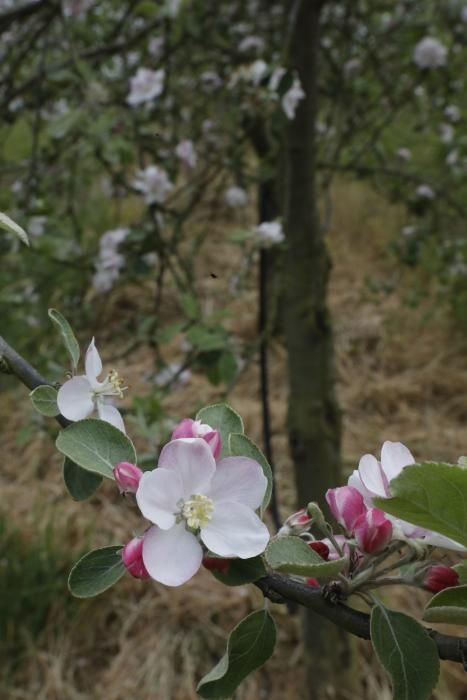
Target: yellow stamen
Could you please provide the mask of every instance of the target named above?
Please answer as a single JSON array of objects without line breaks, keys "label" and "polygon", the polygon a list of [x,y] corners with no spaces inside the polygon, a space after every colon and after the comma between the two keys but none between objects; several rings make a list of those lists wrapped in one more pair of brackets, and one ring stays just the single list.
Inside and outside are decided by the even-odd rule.
[{"label": "yellow stamen", "polygon": [[206,526],[212,518],[212,514],[214,510],[214,505],[212,500],[206,496],[195,494],[188,500],[184,502],[181,512],[182,515],[185,519],[189,528],[196,529],[202,528]]}]

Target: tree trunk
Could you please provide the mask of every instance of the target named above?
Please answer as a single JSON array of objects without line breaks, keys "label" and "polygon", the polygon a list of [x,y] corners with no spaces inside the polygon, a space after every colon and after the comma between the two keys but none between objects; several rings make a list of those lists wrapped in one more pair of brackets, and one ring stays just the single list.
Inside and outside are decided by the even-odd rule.
[{"label": "tree trunk", "polygon": [[[323,505],[326,489],[339,484],[341,420],[335,394],[335,382],[332,329],[326,299],[330,262],[319,223],[315,187],[315,161],[314,128],[317,106],[319,24],[322,2],[318,0],[303,0],[293,3],[288,67],[299,77],[306,96],[299,104],[294,119],[288,122],[285,147],[286,175],[284,221],[287,240],[284,275],[285,315],[284,324],[288,353],[290,395],[288,420],[290,448],[294,464],[299,506],[315,499]],[[307,646],[308,696],[311,700],[352,697],[353,676],[352,647],[348,635],[324,620],[307,611],[305,618],[305,637]]]}]

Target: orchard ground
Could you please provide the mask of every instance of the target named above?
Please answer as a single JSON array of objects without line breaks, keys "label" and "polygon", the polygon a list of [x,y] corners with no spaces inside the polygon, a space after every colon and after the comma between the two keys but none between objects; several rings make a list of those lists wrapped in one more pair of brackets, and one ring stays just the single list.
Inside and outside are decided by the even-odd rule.
[{"label": "orchard ground", "polygon": [[[263,601],[255,587],[225,588],[204,569],[184,587],[173,589],[127,577],[113,589],[91,601],[73,601],[66,589],[67,570],[83,551],[108,544],[126,543],[139,520],[111,483],[106,483],[94,498],[82,504],[74,503],[65,491],[61,475],[61,460],[50,439],[55,426],[32,415],[26,392],[18,386],[1,397],[0,430],[3,458],[0,480],[4,524],[0,530],[0,587],[2,602],[1,678],[0,696],[6,700],[124,700],[195,700],[197,680],[221,657],[229,629]],[[403,441],[417,458],[455,460],[467,451],[467,338],[457,331],[445,307],[435,303],[434,291],[415,305],[417,274],[404,269],[388,252],[389,243],[397,237],[405,219],[403,210],[391,206],[361,183],[341,182],[333,191],[333,221],[328,239],[334,263],[329,294],[336,338],[338,389],[344,420],[343,452],[345,467],[350,471],[364,452],[378,453],[384,439]],[[236,700],[306,700],[300,615],[290,616],[282,606],[274,606],[279,641],[271,661],[242,684],[235,696]],[[143,311],[152,290],[121,286],[104,302],[100,327],[88,331],[96,336],[106,364],[121,370],[132,395],[147,394],[153,365],[152,349],[141,346],[127,356],[115,358],[128,339],[120,337],[121,319]],[[284,427],[287,401],[286,356],[279,337],[271,341],[271,398],[273,439],[282,517],[294,510],[293,480]],[[197,286],[204,304],[212,311],[222,308],[222,291],[241,260],[234,256],[227,235],[236,226],[222,217],[210,223],[209,245],[195,264]],[[247,434],[261,444],[258,368],[256,362],[247,366],[228,399],[243,417]],[[223,386],[217,389],[195,372],[188,383],[174,389],[164,406],[175,421],[189,415],[201,405],[223,398]],[[391,700],[390,687],[368,644],[358,641],[361,698]],[[256,289],[250,283],[231,307],[227,323],[242,339],[254,341],[256,331]],[[459,665],[443,663],[443,679],[433,697],[444,700],[461,700],[467,696],[464,674]],[[386,597],[389,603],[419,614],[426,596],[408,589]],[[167,294],[161,314],[167,319],[177,316],[177,301]],[[181,357],[179,337],[164,349],[171,360]],[[148,442],[126,423],[139,448],[147,451]],[[35,419],[34,430],[25,433],[24,426]]]}]

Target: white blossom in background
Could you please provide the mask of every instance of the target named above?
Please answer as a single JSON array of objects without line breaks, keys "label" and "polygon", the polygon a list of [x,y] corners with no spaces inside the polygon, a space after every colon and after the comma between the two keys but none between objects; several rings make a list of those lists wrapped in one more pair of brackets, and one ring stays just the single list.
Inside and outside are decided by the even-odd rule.
[{"label": "white blossom in background", "polygon": [[234,185],[230,187],[225,191],[224,196],[224,200],[227,205],[232,208],[241,208],[246,206],[248,202],[248,196],[246,191],[242,188]]},{"label": "white blossom in background", "polygon": [[262,80],[268,73],[268,65],[263,59],[259,59],[255,61],[247,68],[246,75],[247,78],[253,85],[258,86]]},{"label": "white blossom in background", "polygon": [[439,125],[440,134],[440,138],[441,142],[447,144],[451,143],[454,137],[455,132],[453,127],[451,124],[443,123]]},{"label": "white blossom in background", "polygon": [[172,382],[175,383],[171,386],[178,385],[182,386],[187,383],[190,379],[192,375],[191,371],[188,369],[182,369],[182,364],[175,362],[168,365],[158,372],[154,377],[154,381],[156,385],[162,387]]},{"label": "white blossom in background", "polygon": [[467,23],[467,6],[466,6],[462,8],[461,13],[461,20],[465,23]]},{"label": "white blossom in background", "polygon": [[459,107],[451,104],[452,105],[447,105],[444,110],[444,114],[449,120],[453,122],[457,122],[460,120],[461,116],[461,112]]},{"label": "white blossom in background", "polygon": [[142,256],[142,258],[145,264],[149,267],[154,267],[158,264],[159,260],[159,255],[155,252],[148,252]]},{"label": "white blossom in background", "polygon": [[137,171],[137,176],[133,183],[134,187],[141,192],[144,196],[146,204],[163,203],[173,188],[166,171],[158,166],[148,166],[143,170]]},{"label": "white blossom in background", "polygon": [[241,41],[238,47],[239,52],[244,53],[254,52],[260,53],[264,50],[265,46],[265,42],[261,37],[255,36],[247,36]]},{"label": "white blossom in background", "polygon": [[85,14],[95,3],[95,0],[64,0],[62,5],[63,15],[66,17],[73,17],[78,18]]},{"label": "white blossom in background", "polygon": [[398,149],[397,148],[396,154],[399,159],[403,161],[407,161],[411,160],[412,156],[411,152],[408,148],[402,147]]},{"label": "white blossom in background", "polygon": [[202,544],[211,552],[222,557],[236,557],[247,559],[262,554],[269,540],[269,531],[254,511],[261,505],[267,486],[267,480],[260,465],[249,457],[227,457],[217,463],[207,442],[200,438],[181,438],[170,441],[161,451],[157,468],[142,475],[136,494],[136,501],[143,516],[154,524],[144,535],[142,556],[145,566],[152,578],[166,585],[177,586],[189,580],[200,568],[204,554]]},{"label": "white blossom in background", "polygon": [[213,91],[219,88],[223,85],[223,81],[221,77],[214,71],[204,71],[200,76],[200,81],[207,92]]},{"label": "white blossom in background", "polygon": [[165,73],[165,69],[160,69],[156,71],[145,68],[139,68],[135,75],[130,80],[130,91],[127,97],[127,103],[131,106],[135,106],[152,100],[161,95],[164,89]]},{"label": "white blossom in background", "polygon": [[166,0],[166,11],[168,15],[172,18],[176,17],[181,7],[183,0]]},{"label": "white blossom in background", "polygon": [[459,153],[457,149],[453,149],[455,150],[450,151],[447,156],[445,161],[447,165],[451,166],[451,167],[457,164],[459,160]]},{"label": "white blossom in background", "polygon": [[431,37],[426,37],[416,44],[413,54],[413,61],[419,68],[426,69],[441,67],[446,65],[447,57],[447,48],[438,40]]},{"label": "white blossom in background", "polygon": [[175,149],[175,153],[180,160],[189,168],[195,168],[197,161],[197,155],[192,141],[188,139],[184,139],[177,145]]},{"label": "white blossom in background", "polygon": [[123,242],[129,233],[129,229],[125,228],[120,228],[114,230],[108,231],[102,235],[99,244],[99,254],[96,263],[96,271],[93,277],[93,286],[97,293],[103,293],[107,292],[111,289],[118,278],[121,270],[125,263],[125,258],[118,250],[119,245]]},{"label": "white blossom in background", "polygon": [[420,99],[424,98],[426,94],[426,91],[423,85],[418,85],[414,88],[413,92],[415,96]]},{"label": "white blossom in background", "polygon": [[350,80],[355,78],[361,73],[362,67],[362,63],[360,59],[356,58],[353,58],[344,63],[343,70],[345,78]]},{"label": "white blossom in background", "polygon": [[404,236],[409,237],[415,234],[417,230],[415,226],[413,225],[406,225],[408,226],[404,226],[401,230],[401,234]]},{"label": "white blossom in background", "polygon": [[31,238],[40,237],[44,233],[45,225],[47,221],[47,217],[42,215],[39,215],[30,217],[27,227],[27,231]]},{"label": "white blossom in background", "polygon": [[270,222],[264,222],[255,228],[255,238],[261,247],[270,247],[278,244],[284,241],[284,235],[281,222],[277,221],[272,221]]},{"label": "white blossom in background", "polygon": [[279,66],[274,69],[271,75],[268,88],[273,92],[277,92],[280,83],[282,79],[286,72],[286,68]]},{"label": "white blossom in background", "polygon": [[283,109],[288,119],[293,120],[295,117],[295,113],[299,103],[306,95],[301,86],[300,80],[296,77],[288,91],[282,96],[281,103]]},{"label": "white blossom in background", "polygon": [[155,59],[159,59],[162,55],[164,48],[165,41],[163,37],[153,37],[148,44],[148,51]]},{"label": "white blossom in background", "polygon": [[428,185],[424,184],[417,186],[416,193],[418,197],[431,200],[435,198],[435,193],[433,189]]},{"label": "white blossom in background", "polygon": [[123,382],[116,371],[111,370],[102,382],[97,379],[102,372],[102,362],[93,338],[87,350],[85,360],[85,375],[76,376],[65,382],[58,391],[57,404],[61,414],[70,421],[77,421],[88,417],[96,410],[100,419],[110,423],[123,432],[126,432],[120,412],[110,403],[113,397],[122,398],[124,389]]}]

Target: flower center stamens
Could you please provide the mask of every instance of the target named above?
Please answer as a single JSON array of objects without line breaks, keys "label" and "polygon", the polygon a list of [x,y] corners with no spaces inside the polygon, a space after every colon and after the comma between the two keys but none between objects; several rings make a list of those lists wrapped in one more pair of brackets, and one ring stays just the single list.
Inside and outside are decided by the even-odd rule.
[{"label": "flower center stamens", "polygon": [[196,529],[202,528],[206,526],[212,518],[212,514],[214,510],[214,505],[212,500],[206,496],[195,494],[188,500],[184,502],[181,511],[181,515],[186,521],[189,528]]},{"label": "flower center stamens", "polygon": [[123,399],[123,391],[128,387],[124,386],[124,381],[119,375],[117,371],[112,369],[108,374],[101,386],[95,393],[104,395],[115,396]]}]

